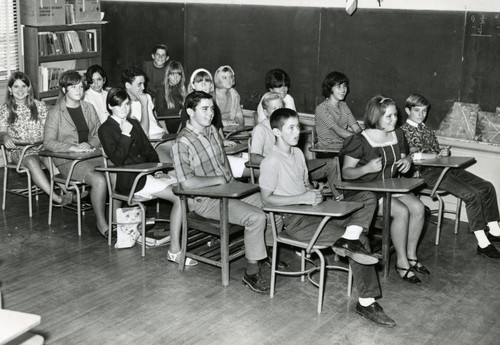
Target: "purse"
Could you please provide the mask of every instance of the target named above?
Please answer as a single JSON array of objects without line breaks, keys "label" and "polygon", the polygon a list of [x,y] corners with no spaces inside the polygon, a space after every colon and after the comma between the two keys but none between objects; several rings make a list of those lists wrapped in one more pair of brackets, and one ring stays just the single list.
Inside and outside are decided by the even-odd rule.
[{"label": "purse", "polygon": [[117,230],[117,241],[114,248],[129,248],[134,246],[141,233],[141,225],[142,213],[140,207],[129,207],[127,208],[117,208],[116,212]]}]

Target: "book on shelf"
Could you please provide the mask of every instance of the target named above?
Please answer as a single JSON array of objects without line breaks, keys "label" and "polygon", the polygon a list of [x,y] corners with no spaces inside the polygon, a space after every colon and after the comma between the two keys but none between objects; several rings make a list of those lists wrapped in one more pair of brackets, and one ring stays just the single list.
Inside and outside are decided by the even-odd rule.
[{"label": "book on shelf", "polygon": [[85,52],[98,52],[97,43],[97,29],[89,29],[87,30],[79,30],[77,31],[73,30],[53,32],[38,32],[38,47],[40,56],[49,56],[65,54],[73,54]]},{"label": "book on shelf", "polygon": [[59,76],[67,69],[58,67],[53,67],[39,66],[39,92],[44,92],[53,90],[57,90],[59,87]]}]

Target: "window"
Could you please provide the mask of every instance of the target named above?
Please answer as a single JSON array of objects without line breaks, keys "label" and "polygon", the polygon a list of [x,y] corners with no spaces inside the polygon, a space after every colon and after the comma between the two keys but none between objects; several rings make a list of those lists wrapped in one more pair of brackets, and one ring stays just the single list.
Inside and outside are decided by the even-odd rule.
[{"label": "window", "polygon": [[0,81],[3,81],[7,80],[11,72],[20,69],[20,51],[19,46],[20,40],[19,11],[18,0],[0,0]]}]

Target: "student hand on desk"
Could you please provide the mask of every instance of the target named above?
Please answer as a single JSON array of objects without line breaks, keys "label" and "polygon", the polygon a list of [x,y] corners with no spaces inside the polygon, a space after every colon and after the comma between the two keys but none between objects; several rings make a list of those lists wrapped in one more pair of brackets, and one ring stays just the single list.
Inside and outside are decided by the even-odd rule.
[{"label": "student hand on desk", "polygon": [[81,143],[76,146],[71,147],[70,150],[72,152],[89,152],[94,150],[95,149],[91,147],[89,143],[84,142],[82,143]]},{"label": "student hand on desk", "polygon": [[304,198],[303,203],[306,204],[310,205],[315,206],[322,202],[323,200],[322,194],[321,194],[320,190],[316,189],[309,189],[302,195]]},{"label": "student hand on desk", "polygon": [[410,158],[409,157],[405,157],[403,158],[402,158],[395,163],[398,168],[398,171],[403,174],[409,171],[410,168],[412,163]]}]

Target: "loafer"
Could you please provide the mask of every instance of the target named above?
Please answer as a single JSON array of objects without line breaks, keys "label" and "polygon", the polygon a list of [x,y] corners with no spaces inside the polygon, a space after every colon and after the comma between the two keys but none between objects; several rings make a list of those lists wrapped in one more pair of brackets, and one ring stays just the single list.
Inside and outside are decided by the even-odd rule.
[{"label": "loafer", "polygon": [[252,275],[248,275],[245,271],[244,277],[243,275],[242,280],[243,284],[247,286],[254,291],[260,293],[267,293],[267,292],[270,288],[269,284],[264,278],[261,274],[260,272],[256,274]]},{"label": "loafer", "polygon": [[356,312],[377,324],[388,327],[392,327],[396,326],[396,322],[388,316],[386,314],[381,306],[376,302],[375,302],[368,306],[364,307],[358,302],[356,306]]},{"label": "loafer", "polygon": [[496,236],[491,234],[490,232],[486,232],[487,237],[490,242],[500,242],[500,236]]},{"label": "loafer", "polygon": [[332,249],[337,255],[344,257],[346,256],[350,258],[360,264],[367,265],[374,265],[379,261],[377,257],[367,251],[359,240],[352,240],[346,239],[341,237],[333,244]]},{"label": "loafer", "polygon": [[[285,262],[278,259],[277,262],[277,268],[280,269],[285,269],[289,267],[289,265]],[[272,267],[272,258],[269,256],[262,260],[263,263],[269,267]]]},{"label": "loafer", "polygon": [[481,256],[485,256],[491,258],[500,258],[500,253],[493,244],[491,244],[484,248],[478,246],[477,249],[477,254]]}]

